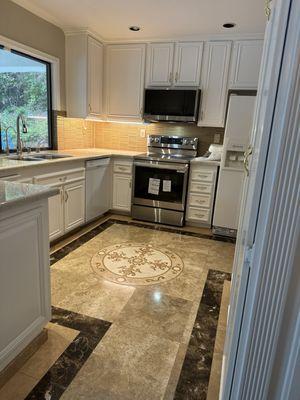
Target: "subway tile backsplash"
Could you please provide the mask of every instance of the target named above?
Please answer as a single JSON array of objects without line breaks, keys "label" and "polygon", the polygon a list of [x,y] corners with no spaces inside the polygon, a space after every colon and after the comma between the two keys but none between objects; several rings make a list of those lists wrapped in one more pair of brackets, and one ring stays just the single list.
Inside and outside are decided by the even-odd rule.
[{"label": "subway tile backsplash", "polygon": [[[207,150],[210,144],[214,142],[214,134],[220,134],[221,139],[221,143],[223,142],[224,128],[200,128],[194,125],[184,124],[178,124],[156,123],[142,125],[138,124],[93,121],[81,119],[69,118],[57,116],[57,146],[59,150],[63,150],[83,148],[105,148],[117,150],[125,150],[146,152],[147,136],[151,134],[160,134],[186,136],[194,136],[199,138],[199,154],[204,154]],[[143,130],[145,134],[143,137]]]}]

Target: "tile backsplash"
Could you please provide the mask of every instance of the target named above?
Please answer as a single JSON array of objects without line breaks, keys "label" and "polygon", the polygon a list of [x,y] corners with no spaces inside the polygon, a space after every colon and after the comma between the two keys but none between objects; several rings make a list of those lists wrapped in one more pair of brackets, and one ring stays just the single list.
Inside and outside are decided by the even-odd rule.
[{"label": "tile backsplash", "polygon": [[184,124],[169,124],[163,123],[141,124],[120,123],[93,121],[81,119],[69,118],[57,116],[57,145],[59,150],[65,150],[79,148],[107,148],[117,150],[125,150],[146,152],[147,136],[151,134],[160,134],[198,137],[200,142],[199,147],[199,155],[206,152],[210,144],[214,142],[214,134],[220,134],[221,142],[223,142],[224,128],[201,128],[194,125]]}]

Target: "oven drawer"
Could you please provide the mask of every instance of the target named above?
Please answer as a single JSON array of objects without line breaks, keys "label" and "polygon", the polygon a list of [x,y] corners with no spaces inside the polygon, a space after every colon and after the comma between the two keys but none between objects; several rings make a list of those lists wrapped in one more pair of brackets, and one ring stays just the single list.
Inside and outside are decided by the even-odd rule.
[{"label": "oven drawer", "polygon": [[132,173],[132,163],[128,162],[124,162],[116,161],[118,162],[114,162],[113,171],[113,172],[117,173],[121,173],[130,174]]},{"label": "oven drawer", "polygon": [[189,199],[189,204],[190,206],[203,207],[210,207],[211,201],[211,197],[210,195],[206,195],[190,194]]},{"label": "oven drawer", "polygon": [[208,209],[197,208],[189,207],[188,210],[188,219],[205,223],[209,223],[210,214],[210,210]]},{"label": "oven drawer", "polygon": [[214,173],[215,172],[206,170],[198,169],[193,169],[191,175],[191,179],[197,181],[209,182],[213,182],[214,180]]},{"label": "oven drawer", "polygon": [[211,194],[213,186],[212,184],[200,183],[193,181],[191,181],[190,187],[190,191],[196,193],[200,193]]}]

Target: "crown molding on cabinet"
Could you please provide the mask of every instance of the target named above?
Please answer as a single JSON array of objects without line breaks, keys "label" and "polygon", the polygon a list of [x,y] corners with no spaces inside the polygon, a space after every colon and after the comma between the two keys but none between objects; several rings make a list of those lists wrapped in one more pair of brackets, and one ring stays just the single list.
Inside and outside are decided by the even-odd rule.
[{"label": "crown molding on cabinet", "polygon": [[250,34],[221,34],[199,35],[191,35],[179,37],[167,38],[159,38],[155,39],[151,38],[135,39],[117,39],[111,40],[103,37],[94,31],[86,27],[80,28],[74,28],[71,27],[63,29],[66,36],[74,35],[79,34],[87,34],[98,40],[103,44],[115,44],[138,43],[147,43],[182,42],[202,41],[231,40],[235,41],[240,40],[264,40],[264,33]]}]

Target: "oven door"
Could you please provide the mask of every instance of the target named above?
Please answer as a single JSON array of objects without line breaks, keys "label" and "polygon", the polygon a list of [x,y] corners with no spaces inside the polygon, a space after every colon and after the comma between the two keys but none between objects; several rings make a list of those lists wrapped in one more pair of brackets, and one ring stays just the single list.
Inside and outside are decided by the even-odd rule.
[{"label": "oven door", "polygon": [[133,204],[173,210],[184,211],[185,207],[189,166],[188,164],[162,162],[156,161],[136,161],[134,164],[134,181]]}]

